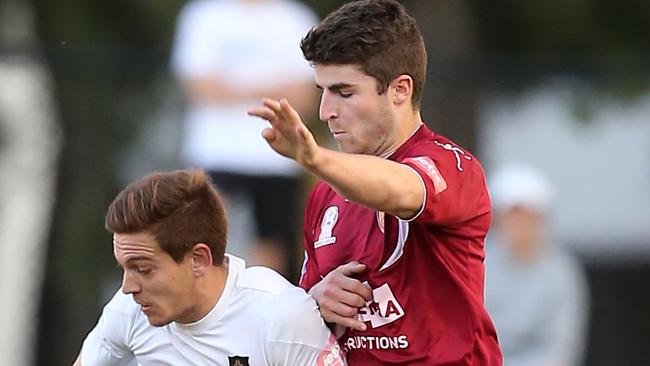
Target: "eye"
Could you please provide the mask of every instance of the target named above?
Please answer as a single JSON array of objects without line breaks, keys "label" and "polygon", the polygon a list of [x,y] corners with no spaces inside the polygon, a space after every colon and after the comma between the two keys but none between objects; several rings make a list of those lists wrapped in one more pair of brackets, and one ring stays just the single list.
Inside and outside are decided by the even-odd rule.
[{"label": "eye", "polygon": [[147,274],[151,272],[151,269],[149,268],[141,267],[137,267],[136,270],[137,273],[140,274],[144,275]]},{"label": "eye", "polygon": [[348,98],[352,96],[354,94],[350,92],[346,92],[340,91],[339,92],[338,94],[343,98]]}]

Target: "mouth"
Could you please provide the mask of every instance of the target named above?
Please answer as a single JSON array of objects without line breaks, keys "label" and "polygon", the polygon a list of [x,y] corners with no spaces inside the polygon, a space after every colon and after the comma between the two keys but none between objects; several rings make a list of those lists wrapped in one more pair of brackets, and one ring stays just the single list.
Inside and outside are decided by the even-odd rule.
[{"label": "mouth", "polygon": [[150,315],[150,314],[152,310],[152,306],[150,305],[140,305],[140,308],[142,312],[146,315]]},{"label": "mouth", "polygon": [[142,311],[145,313],[147,313],[151,311],[152,305],[148,303],[145,303],[137,301],[136,302],[140,307],[141,311]]}]

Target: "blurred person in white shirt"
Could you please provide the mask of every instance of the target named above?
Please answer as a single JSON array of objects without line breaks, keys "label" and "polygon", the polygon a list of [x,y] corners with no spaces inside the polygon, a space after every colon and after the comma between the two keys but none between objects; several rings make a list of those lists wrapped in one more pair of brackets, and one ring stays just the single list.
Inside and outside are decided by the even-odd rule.
[{"label": "blurred person in white shirt", "polygon": [[581,364],[585,350],[589,312],[588,286],[583,268],[567,249],[551,240],[549,224],[554,196],[552,185],[544,175],[534,167],[522,164],[512,164],[497,170],[488,180],[494,212],[493,228],[488,237],[486,249],[486,306],[496,326],[505,366],[572,366]]},{"label": "blurred person in white shirt", "polygon": [[299,44],[302,37],[318,20],[311,8],[292,0],[193,0],[186,4],[179,15],[172,57],[172,70],[182,86],[187,100],[187,110],[182,148],[182,157],[185,164],[206,169],[224,195],[226,203],[233,215],[250,212],[252,229],[239,229],[243,220],[232,227],[231,236],[238,239],[230,249],[233,253],[246,257],[249,262],[272,267],[295,281],[298,276],[298,245],[301,225],[300,214],[302,186],[300,168],[291,160],[280,156],[269,150],[260,132],[266,127],[264,121],[249,119],[245,112],[263,97],[287,98],[302,113],[313,113],[317,92],[313,79],[313,71],[308,62],[303,59]]}]

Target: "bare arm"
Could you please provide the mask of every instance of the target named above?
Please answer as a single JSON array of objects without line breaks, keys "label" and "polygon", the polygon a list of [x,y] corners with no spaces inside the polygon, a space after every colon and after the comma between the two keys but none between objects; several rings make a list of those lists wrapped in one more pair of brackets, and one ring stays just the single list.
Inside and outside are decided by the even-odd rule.
[{"label": "bare arm", "polygon": [[303,123],[296,110],[292,108],[286,100],[278,101],[264,98],[262,107],[250,110],[248,114],[265,119],[272,125],[264,131],[263,136],[275,151],[296,161],[303,167],[329,183],[338,193],[351,200],[371,208],[403,218],[411,218],[420,210],[423,201],[424,188],[417,173],[401,164],[374,156],[342,153],[323,148],[317,145],[312,134]]}]

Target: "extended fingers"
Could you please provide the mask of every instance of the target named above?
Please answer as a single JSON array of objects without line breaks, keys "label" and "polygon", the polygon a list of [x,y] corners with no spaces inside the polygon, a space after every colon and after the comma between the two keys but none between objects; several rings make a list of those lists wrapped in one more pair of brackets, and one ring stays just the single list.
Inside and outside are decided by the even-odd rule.
[{"label": "extended fingers", "polygon": [[278,117],[277,113],[272,109],[266,106],[261,106],[263,107],[257,107],[249,109],[247,112],[248,115],[255,116],[266,120],[272,123],[276,122],[278,118]]},{"label": "extended fingers", "polygon": [[282,113],[281,102],[279,101],[268,98],[262,98],[262,101],[263,105],[272,110],[278,114]]},{"label": "extended fingers", "polygon": [[292,119],[296,121],[301,121],[300,117],[296,110],[289,104],[288,100],[283,98],[279,101],[280,108],[283,114]]}]

